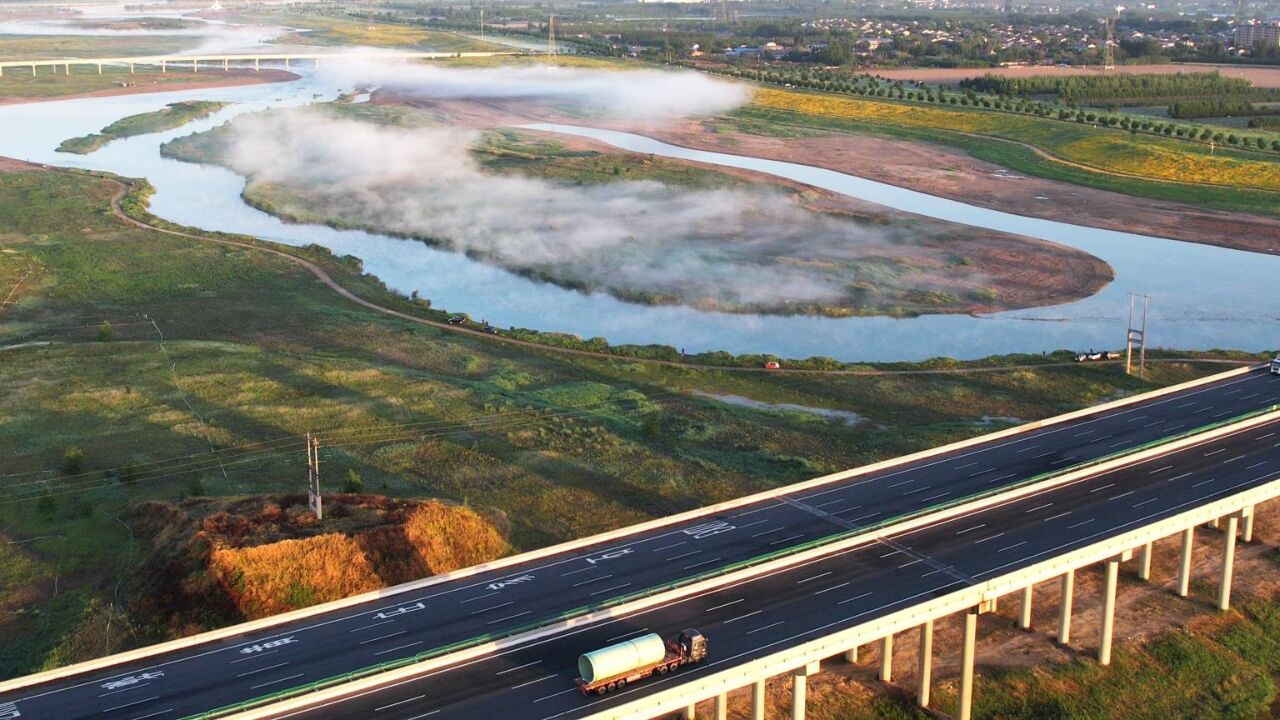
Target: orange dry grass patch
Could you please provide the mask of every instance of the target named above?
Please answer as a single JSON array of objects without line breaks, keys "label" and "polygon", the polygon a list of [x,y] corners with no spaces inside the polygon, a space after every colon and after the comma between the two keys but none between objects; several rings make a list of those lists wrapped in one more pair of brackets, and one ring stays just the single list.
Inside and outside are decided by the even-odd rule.
[{"label": "orange dry grass patch", "polygon": [[376,589],[383,585],[354,539],[340,534],[327,534],[305,539],[289,540],[247,548],[219,548],[214,550],[210,559],[212,571],[233,602],[247,617],[257,618]]},{"label": "orange dry grass patch", "polygon": [[402,524],[384,526],[356,534],[328,533],[308,538],[285,540],[243,548],[230,547],[218,540],[209,560],[211,572],[237,609],[248,618],[262,617],[490,561],[511,551],[504,537],[489,521],[471,509],[431,500],[412,509]]}]

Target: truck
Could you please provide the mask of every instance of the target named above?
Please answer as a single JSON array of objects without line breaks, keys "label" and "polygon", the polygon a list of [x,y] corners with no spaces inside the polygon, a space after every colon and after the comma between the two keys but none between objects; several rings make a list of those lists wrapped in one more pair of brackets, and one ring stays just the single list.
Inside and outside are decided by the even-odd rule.
[{"label": "truck", "polygon": [[1274,358],[1273,358],[1270,364],[1270,373],[1274,375],[1280,375],[1280,355],[1278,355]]},{"label": "truck", "polygon": [[636,638],[582,654],[578,661],[579,677],[575,683],[584,695],[602,695],[655,674],[664,675],[686,665],[695,664],[705,659],[707,652],[707,640],[698,630],[689,628],[684,630],[672,640],[666,642],[656,633],[648,633]]}]

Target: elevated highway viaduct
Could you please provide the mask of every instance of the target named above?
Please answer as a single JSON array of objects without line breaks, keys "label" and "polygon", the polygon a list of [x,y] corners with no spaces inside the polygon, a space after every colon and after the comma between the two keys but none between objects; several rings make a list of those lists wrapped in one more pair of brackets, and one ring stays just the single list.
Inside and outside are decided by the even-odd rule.
[{"label": "elevated highway viaduct", "polygon": [[[753,718],[764,720],[764,680],[782,673],[795,675],[792,718],[804,718],[804,679],[829,658],[853,651],[864,642],[884,642],[890,659],[893,634],[919,627],[921,640],[919,698],[929,705],[933,621],[957,611],[965,616],[960,706],[953,713],[962,720],[970,717],[974,646],[979,617],[1003,595],[1030,597],[1021,591],[1040,581],[1062,578],[1059,641],[1069,641],[1074,571],[1100,561],[1106,567],[1101,633],[1090,640],[1103,664],[1110,663],[1118,566],[1135,555],[1149,554],[1152,541],[1176,533],[1185,539],[1177,591],[1188,594],[1190,537],[1199,523],[1220,521],[1226,537],[1217,599],[1221,609],[1229,605],[1234,547],[1241,524],[1250,525],[1255,504],[1280,494],[1280,412],[1262,422],[1111,470],[1094,473],[900,532],[892,530],[820,556],[621,616],[386,685],[353,692],[306,709],[280,709],[254,716],[296,720],[346,719],[411,720],[436,716],[453,720],[605,718],[643,720],[685,708],[692,701],[713,700],[717,718],[724,719],[725,691],[753,686]],[[707,661],[600,696],[583,696],[574,685],[579,653],[650,632],[670,637],[689,626],[706,635],[711,651]],[[892,664],[884,664],[880,676],[890,679]]]},{"label": "elevated highway viaduct", "polygon": [[274,618],[0,684],[0,707],[9,704],[25,718],[179,718],[390,661],[415,658],[452,644],[511,635],[709,573],[809,543],[945,507],[975,495],[1007,489],[1046,473],[1053,473],[1280,402],[1280,379],[1256,369],[1232,372],[1203,381],[895,460],[861,468],[451,574]]}]

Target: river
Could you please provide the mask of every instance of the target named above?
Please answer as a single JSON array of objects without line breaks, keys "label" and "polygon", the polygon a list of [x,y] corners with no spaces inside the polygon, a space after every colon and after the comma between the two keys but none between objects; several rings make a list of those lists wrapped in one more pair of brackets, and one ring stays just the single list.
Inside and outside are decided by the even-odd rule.
[{"label": "river", "polygon": [[[57,165],[90,168],[149,179],[156,188],[152,212],[173,222],[211,230],[249,234],[295,246],[313,243],[363,259],[365,269],[404,293],[417,292],[438,307],[464,312],[502,327],[515,326],[604,337],[613,343],[663,343],[687,351],[724,350],[734,353],[771,353],[785,357],[829,356],[844,361],[915,360],[938,356],[968,359],[999,353],[1118,347],[1124,342],[1128,290],[1150,293],[1152,300],[1148,332],[1150,345],[1183,349],[1232,348],[1259,351],[1280,345],[1280,303],[1274,302],[1280,277],[1280,257],[1042,220],[976,207],[832,171],[797,164],[685,149],[633,134],[565,126],[536,126],[540,130],[589,136],[629,150],[765,172],[930,217],[1053,241],[1089,252],[1112,265],[1117,280],[1092,297],[1063,305],[978,316],[944,315],[902,319],[879,317],[832,318],[738,315],[624,303],[605,294],[587,294],[537,282],[419,242],[316,225],[288,224],[245,205],[240,198],[244,179],[226,169],[178,162],[160,157],[158,145],[170,139],[216,126],[240,113],[330,99],[350,89],[325,76],[309,76],[290,83],[234,87],[0,106],[0,155]],[[186,99],[224,100],[234,103],[211,117],[171,131],[119,140],[85,157],[53,152],[63,139],[94,132],[118,118]]]}]

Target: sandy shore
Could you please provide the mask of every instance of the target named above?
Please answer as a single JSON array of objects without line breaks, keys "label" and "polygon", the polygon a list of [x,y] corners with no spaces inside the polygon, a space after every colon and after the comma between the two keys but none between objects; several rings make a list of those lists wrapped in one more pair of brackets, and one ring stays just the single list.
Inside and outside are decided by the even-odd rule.
[{"label": "sandy shore", "polygon": [[259,71],[235,69],[226,71],[218,70],[200,74],[191,74],[189,79],[161,82],[154,81],[153,76],[160,77],[160,73],[140,73],[133,76],[135,84],[127,86],[116,86],[81,93],[51,96],[25,97],[0,97],[0,105],[60,100],[68,100],[93,97],[104,97],[161,92],[169,92],[208,88],[227,87],[288,81],[298,79],[298,75],[282,70],[266,69]]},{"label": "sandy shore", "polygon": [[[1100,66],[1072,67],[1042,66],[995,68],[930,68],[884,69],[868,68],[862,71],[883,76],[895,80],[913,80],[936,84],[955,84],[963,79],[988,74],[1009,77],[1096,75],[1102,72]],[[1280,66],[1245,66],[1241,65],[1186,63],[1188,64],[1132,65],[1118,66],[1114,72],[1125,74],[1153,73],[1160,74],[1203,72],[1217,72],[1226,77],[1238,77],[1250,80],[1255,86],[1265,88],[1280,88]]]}]

